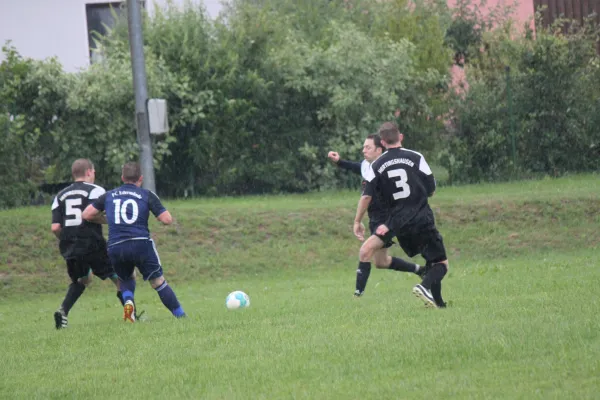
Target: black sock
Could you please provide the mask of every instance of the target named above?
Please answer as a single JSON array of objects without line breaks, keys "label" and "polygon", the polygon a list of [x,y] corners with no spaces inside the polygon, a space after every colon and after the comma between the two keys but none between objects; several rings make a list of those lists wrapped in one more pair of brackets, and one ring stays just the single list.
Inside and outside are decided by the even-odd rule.
[{"label": "black sock", "polygon": [[367,282],[371,271],[371,262],[360,262],[357,270],[356,285],[356,290],[355,294],[359,295],[363,293],[366,287]]},{"label": "black sock", "polygon": [[438,307],[445,307],[446,305],[442,297],[441,292],[441,283],[442,282],[438,281],[436,282],[431,284],[431,292],[434,299]]},{"label": "black sock", "polygon": [[434,282],[439,282],[441,286],[441,281],[447,272],[447,268],[445,264],[441,263],[435,263],[432,267],[428,274],[423,278],[421,285],[430,291]]},{"label": "black sock", "polygon": [[116,294],[118,298],[121,303],[122,307],[123,305],[124,307],[125,301],[124,299],[121,291],[117,291],[117,294]]},{"label": "black sock", "polygon": [[410,262],[408,262],[402,259],[394,257],[392,257],[392,261],[390,266],[389,269],[397,271],[408,272],[416,273],[417,271],[417,264]]},{"label": "black sock", "polygon": [[66,295],[60,308],[64,311],[65,315],[69,315],[68,314],[70,310],[77,300],[85,290],[85,285],[79,282],[70,284]]}]

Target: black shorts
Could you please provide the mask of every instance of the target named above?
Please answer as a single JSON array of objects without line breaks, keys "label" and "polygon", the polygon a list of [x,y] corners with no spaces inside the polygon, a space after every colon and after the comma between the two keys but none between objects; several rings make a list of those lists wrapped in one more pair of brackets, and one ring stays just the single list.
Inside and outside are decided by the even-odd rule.
[{"label": "black shorts", "polygon": [[[376,235],[385,242],[392,239],[395,236],[404,252],[411,258],[418,254],[422,255],[427,263],[435,263],[443,261],[447,259],[446,252],[442,236],[438,231],[432,219],[423,218],[420,224],[405,225],[400,228],[391,227],[390,231],[384,236]],[[400,235],[395,233],[400,231]]]},{"label": "black shorts", "polygon": [[422,255],[426,262],[432,264],[446,260],[447,258],[446,252],[442,236],[434,226],[432,229],[418,232],[411,235],[401,235],[397,236],[400,246],[409,257],[413,257],[418,254]]},{"label": "black shorts", "polygon": [[369,227],[371,234],[371,235],[375,235],[377,236],[384,241],[384,244],[383,248],[385,249],[389,248],[394,244],[393,239],[393,235],[386,237],[385,238],[379,235],[376,235],[376,230],[380,225],[385,224],[386,220],[370,220],[369,223]]},{"label": "black shorts", "polygon": [[66,259],[68,274],[74,284],[79,279],[88,276],[90,271],[95,275],[102,280],[116,276],[114,269],[111,263],[106,250],[105,249],[90,254]]}]

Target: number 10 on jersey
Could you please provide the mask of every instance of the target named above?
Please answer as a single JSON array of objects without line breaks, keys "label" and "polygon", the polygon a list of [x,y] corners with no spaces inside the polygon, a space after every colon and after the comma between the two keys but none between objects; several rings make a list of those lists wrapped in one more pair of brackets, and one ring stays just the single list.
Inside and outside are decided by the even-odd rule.
[{"label": "number 10 on jersey", "polygon": [[[123,203],[121,199],[113,199],[114,209],[114,218],[115,224],[121,224],[121,220],[122,221],[127,224],[133,224],[137,220],[138,216],[138,206],[136,201],[132,199],[125,200]],[[131,204],[131,217],[127,217],[127,210]]]}]

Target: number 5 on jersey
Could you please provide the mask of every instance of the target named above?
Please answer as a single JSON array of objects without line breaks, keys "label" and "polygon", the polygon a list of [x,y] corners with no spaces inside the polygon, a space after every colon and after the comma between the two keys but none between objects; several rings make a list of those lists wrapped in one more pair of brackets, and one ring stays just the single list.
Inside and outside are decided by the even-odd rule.
[{"label": "number 5 on jersey", "polygon": [[[120,199],[113,200],[114,208],[114,216],[115,224],[121,224],[121,220],[127,224],[134,224],[138,217],[138,206],[135,200],[131,199],[126,200],[121,204],[122,200]],[[127,210],[131,204],[131,217],[127,217]]]},{"label": "number 5 on jersey", "polygon": [[398,179],[394,179],[397,188],[401,189],[401,191],[393,193],[393,197],[395,200],[402,199],[409,197],[410,193],[410,187],[408,184],[408,178],[406,170],[402,169],[396,169],[388,171],[388,178],[392,179],[393,178],[400,178]]},{"label": "number 5 on jersey", "polygon": [[82,224],[82,211],[80,207],[77,207],[82,205],[82,198],[74,198],[72,199],[67,199],[65,202],[65,215],[74,218],[70,219],[66,219],[64,223],[66,227],[73,226],[78,226]]}]

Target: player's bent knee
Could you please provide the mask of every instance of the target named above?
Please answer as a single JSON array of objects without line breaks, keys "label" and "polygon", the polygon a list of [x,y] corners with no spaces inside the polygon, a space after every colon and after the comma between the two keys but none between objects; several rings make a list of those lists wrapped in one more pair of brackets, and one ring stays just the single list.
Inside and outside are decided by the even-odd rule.
[{"label": "player's bent knee", "polygon": [[380,252],[376,252],[374,258],[374,260],[376,268],[381,269],[387,269],[389,268],[392,261],[391,256],[388,255],[387,252],[383,254],[380,254]]},{"label": "player's bent knee", "polygon": [[165,279],[164,280],[164,276],[159,276],[161,277],[150,279],[150,281],[151,287],[155,289],[164,283]]},{"label": "player's bent knee", "polygon": [[448,260],[444,260],[437,263],[442,264],[445,266],[446,271],[450,270],[449,269],[449,265]]},{"label": "player's bent knee", "polygon": [[77,279],[79,280],[77,281],[87,287],[91,285],[92,281],[89,276],[85,276],[87,277]]},{"label": "player's bent knee", "polygon": [[441,278],[440,279],[444,277],[448,272],[448,264],[444,262],[433,263],[433,268],[434,268],[438,267],[442,272]]},{"label": "player's bent knee", "polygon": [[369,246],[368,246],[366,242],[360,249],[359,254],[359,260],[362,262],[369,262],[373,257],[375,250]]},{"label": "player's bent knee", "polygon": [[359,260],[362,262],[369,262],[374,256],[378,250],[382,249],[383,243],[379,237],[373,235],[366,240],[363,244],[360,249],[359,254]]}]

